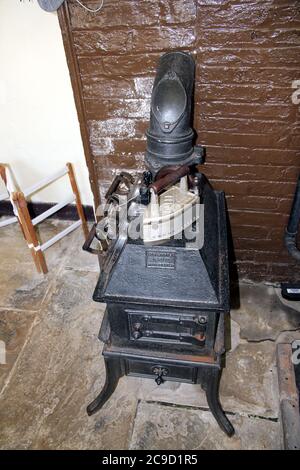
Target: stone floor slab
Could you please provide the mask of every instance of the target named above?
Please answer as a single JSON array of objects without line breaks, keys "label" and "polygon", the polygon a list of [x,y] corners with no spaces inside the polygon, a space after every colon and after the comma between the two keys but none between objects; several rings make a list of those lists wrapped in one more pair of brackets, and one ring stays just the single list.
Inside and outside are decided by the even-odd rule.
[{"label": "stone floor slab", "polygon": [[[74,241],[73,241],[68,255],[65,260],[64,265],[66,269],[73,269],[81,271],[86,271],[97,272],[99,275],[99,265],[98,256],[85,251],[83,251],[82,247],[85,241],[82,230],[77,230],[75,233]],[[91,224],[89,224],[89,228],[91,228]]]},{"label": "stone floor slab", "polygon": [[89,418],[86,413],[86,406],[98,393],[105,380],[103,361],[101,354],[101,345],[97,338],[102,316],[101,305],[93,302],[91,298],[96,279],[96,274],[81,271],[65,270],[57,280],[53,293],[32,332],[31,338],[19,359],[16,369],[7,388],[1,396],[0,405],[0,421],[6,425],[0,427],[0,447],[6,449],[18,448],[23,449],[33,448],[44,449],[79,449],[126,448],[136,407],[136,399],[129,381],[122,381],[111,399],[98,414]]},{"label": "stone floor slab", "polygon": [[278,422],[245,416],[233,415],[228,416],[235,428],[235,435],[229,438],[221,431],[210,412],[205,410],[167,406],[155,403],[143,402],[139,403],[134,426],[130,449],[155,450],[214,450],[275,449],[280,449],[280,430]]},{"label": "stone floor slab", "polygon": [[261,284],[240,284],[240,309],[230,311],[232,319],[240,325],[241,330],[240,334],[242,339],[250,341],[275,340],[282,331],[293,330],[300,329],[300,317],[299,312],[292,308],[291,303],[282,303],[279,298],[274,287]]},{"label": "stone floor slab", "polygon": [[220,395],[225,409],[236,412],[245,412],[251,414],[268,417],[278,417],[278,394],[275,349],[275,343],[270,341],[258,343],[241,343],[234,351],[227,353],[225,365],[220,386]]},{"label": "stone floor slab", "polygon": [[29,311],[0,310],[0,337],[1,345],[4,349],[5,357],[0,358],[0,393],[2,389],[27,339],[31,329],[32,324],[37,313]]}]

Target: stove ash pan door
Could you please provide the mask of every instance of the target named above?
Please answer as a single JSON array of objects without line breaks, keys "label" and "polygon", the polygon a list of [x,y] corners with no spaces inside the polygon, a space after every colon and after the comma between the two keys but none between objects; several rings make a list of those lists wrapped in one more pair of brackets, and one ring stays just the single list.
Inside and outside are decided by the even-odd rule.
[{"label": "stove ash pan door", "polygon": [[129,332],[130,340],[137,341],[147,341],[177,343],[193,345],[200,347],[206,345],[207,325],[208,320],[207,315],[203,314],[196,315],[174,314],[169,314],[165,315],[159,312],[155,313],[151,312],[141,312],[133,310],[126,310],[129,326]]}]

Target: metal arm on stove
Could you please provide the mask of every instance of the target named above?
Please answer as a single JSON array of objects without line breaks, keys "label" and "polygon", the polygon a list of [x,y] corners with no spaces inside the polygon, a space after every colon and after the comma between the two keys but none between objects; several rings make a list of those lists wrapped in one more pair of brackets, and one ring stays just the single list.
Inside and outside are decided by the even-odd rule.
[{"label": "metal arm on stove", "polygon": [[[128,222],[127,217],[123,217],[122,212],[126,210],[131,202],[138,198],[139,194],[140,181],[140,177],[134,176],[126,172],[121,172],[113,181],[105,196],[107,203],[104,210],[104,215],[100,221],[93,226],[82,249],[96,255],[97,253],[101,270],[108,276],[114,264],[120,255],[123,249],[127,239]],[[98,244],[101,247],[97,249],[91,247],[94,239],[98,239]]]}]

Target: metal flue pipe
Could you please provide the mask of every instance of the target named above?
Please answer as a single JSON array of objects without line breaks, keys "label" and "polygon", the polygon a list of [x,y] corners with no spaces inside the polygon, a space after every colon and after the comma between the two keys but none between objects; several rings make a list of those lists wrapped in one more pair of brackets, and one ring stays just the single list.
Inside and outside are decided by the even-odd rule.
[{"label": "metal flue pipe", "polygon": [[194,147],[195,134],[192,125],[192,111],[195,67],[195,63],[191,55],[181,52],[171,52],[163,55],[159,62],[156,76],[153,87],[151,101],[150,123],[148,131],[146,132],[147,142],[146,163],[154,176],[161,168],[166,166],[187,165],[200,162],[202,156],[198,147]]},{"label": "metal flue pipe", "polygon": [[297,236],[299,227],[300,217],[300,174],[298,178],[294,199],[292,206],[288,224],[286,230],[284,239],[285,241],[285,245],[290,255],[297,260],[300,261],[300,251],[297,247]]}]

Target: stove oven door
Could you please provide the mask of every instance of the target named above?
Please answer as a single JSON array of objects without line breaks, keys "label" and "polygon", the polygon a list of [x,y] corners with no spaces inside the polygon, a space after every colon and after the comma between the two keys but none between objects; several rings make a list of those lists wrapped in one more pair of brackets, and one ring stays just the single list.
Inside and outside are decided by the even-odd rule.
[{"label": "stove oven door", "polygon": [[126,310],[129,326],[129,330],[130,340],[142,342],[147,341],[163,343],[172,343],[192,345],[201,347],[206,346],[208,316],[205,314],[194,314],[196,315],[186,314],[170,313],[164,314],[160,312],[141,312],[134,310]]}]

